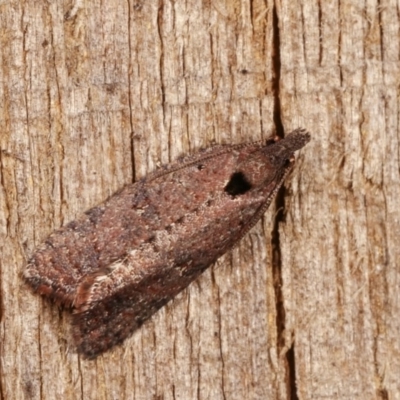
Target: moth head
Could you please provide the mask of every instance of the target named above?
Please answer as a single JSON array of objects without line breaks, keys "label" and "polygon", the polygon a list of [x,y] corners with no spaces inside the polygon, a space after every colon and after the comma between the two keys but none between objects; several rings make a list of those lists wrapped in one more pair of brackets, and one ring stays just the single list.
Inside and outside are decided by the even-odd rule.
[{"label": "moth head", "polygon": [[300,149],[306,145],[310,140],[310,134],[303,129],[297,129],[292,132],[282,139],[278,138],[268,142],[264,149],[265,154],[269,161],[271,165],[277,168],[283,168],[287,163],[294,162],[294,152]]},{"label": "moth head", "polygon": [[247,155],[241,161],[236,170],[231,176],[229,181],[225,187],[225,191],[229,194],[235,196],[243,194],[253,189],[263,187],[273,181],[280,181],[281,177],[287,173],[287,170],[292,168],[295,158],[293,153],[306,145],[310,139],[309,133],[301,129],[297,129],[288,135],[283,139],[277,138],[268,141],[265,146],[261,146],[253,152]]}]

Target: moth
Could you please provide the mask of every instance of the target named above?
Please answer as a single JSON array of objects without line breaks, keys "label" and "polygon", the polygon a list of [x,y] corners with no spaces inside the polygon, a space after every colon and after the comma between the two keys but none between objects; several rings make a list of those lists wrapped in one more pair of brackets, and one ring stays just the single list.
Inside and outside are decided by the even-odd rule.
[{"label": "moth", "polygon": [[25,280],[33,290],[58,304],[71,309],[73,313],[73,335],[78,352],[89,358],[93,358],[121,342],[159,309],[197,278],[202,272],[236,244],[254,225],[266,210],[294,164],[294,152],[302,148],[311,138],[304,129],[297,129],[283,139],[275,138],[268,141],[234,145],[221,145],[209,148],[165,166],[137,182],[126,186],[99,205],[86,211],[78,218],[52,233],[31,257],[24,273]]}]

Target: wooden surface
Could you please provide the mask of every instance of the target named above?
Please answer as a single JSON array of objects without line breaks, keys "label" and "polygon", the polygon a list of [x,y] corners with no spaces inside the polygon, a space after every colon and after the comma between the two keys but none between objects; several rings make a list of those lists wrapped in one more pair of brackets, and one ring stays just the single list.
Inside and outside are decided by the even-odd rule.
[{"label": "wooden surface", "polygon": [[[211,1],[135,1],[95,2],[4,2],[0,4],[0,371],[0,399],[400,399],[400,274],[399,59],[400,5],[394,1]],[[117,349],[93,361],[82,360],[72,351],[68,313],[32,294],[20,278],[28,256],[49,233],[125,185],[177,157],[213,143],[239,143],[283,133],[300,126],[312,131],[312,142],[301,151],[294,171],[273,207],[242,242]]]}]

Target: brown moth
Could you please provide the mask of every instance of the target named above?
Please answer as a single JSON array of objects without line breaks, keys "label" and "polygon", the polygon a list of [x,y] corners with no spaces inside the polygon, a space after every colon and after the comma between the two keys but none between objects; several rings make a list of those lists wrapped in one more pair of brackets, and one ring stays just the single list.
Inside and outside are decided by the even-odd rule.
[{"label": "brown moth", "polygon": [[101,204],[87,211],[78,218],[51,234],[32,256],[25,271],[25,279],[34,291],[73,310],[73,335],[79,352],[88,358],[93,358],[124,340],[146,320],[199,276],[203,271],[237,243],[262,216],[294,164],[294,152],[302,148],[311,138],[305,130],[297,129],[282,139],[276,138],[263,143],[215,146],[166,166],[135,183],[126,186]]}]

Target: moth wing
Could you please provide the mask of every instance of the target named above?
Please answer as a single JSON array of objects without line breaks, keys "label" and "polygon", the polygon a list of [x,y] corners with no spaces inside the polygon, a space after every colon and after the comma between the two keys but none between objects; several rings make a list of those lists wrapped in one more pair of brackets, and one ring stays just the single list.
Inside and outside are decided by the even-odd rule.
[{"label": "moth wing", "polygon": [[94,358],[103,352],[122,342],[128,337],[159,309],[174,297],[199,275],[208,266],[203,266],[191,270],[182,276],[177,269],[169,269],[160,263],[149,268],[141,270],[140,265],[132,266],[132,261],[124,260],[115,264],[111,267],[112,271],[107,274],[94,274],[87,277],[79,286],[74,305],[75,309],[73,317],[73,334],[78,352],[89,358]]},{"label": "moth wing", "polygon": [[258,146],[263,142],[259,141],[247,143],[242,143],[234,145],[222,144],[224,145],[217,145],[203,149],[201,149],[197,152],[193,154],[179,158],[174,162],[162,166],[154,172],[149,174],[145,179],[147,182],[175,171],[189,167],[198,163],[204,162],[211,159],[231,151],[237,149],[250,146]]}]

